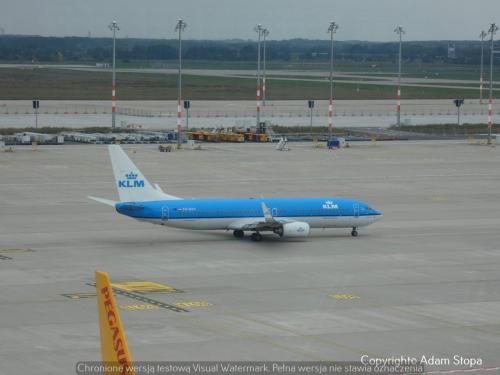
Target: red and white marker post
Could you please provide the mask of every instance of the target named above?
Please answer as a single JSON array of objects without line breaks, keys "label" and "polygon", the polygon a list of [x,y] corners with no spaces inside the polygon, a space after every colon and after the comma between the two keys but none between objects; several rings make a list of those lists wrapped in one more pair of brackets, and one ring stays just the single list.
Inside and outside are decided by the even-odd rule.
[{"label": "red and white marker post", "polygon": [[492,99],[490,96],[488,106],[488,129],[490,134],[491,134],[492,124],[492,114],[493,116],[492,109]]},{"label": "red and white marker post", "polygon": [[329,123],[328,127],[330,136],[332,134],[333,126],[333,99],[330,97],[328,109],[328,113]]},{"label": "red and white marker post", "polygon": [[112,113],[115,114],[116,112],[116,85],[112,85]]},{"label": "red and white marker post", "polygon": [[261,106],[261,95],[260,86],[258,83],[256,91],[256,105],[257,117],[260,118]]},{"label": "red and white marker post", "polygon": [[401,107],[401,88],[398,84],[397,91],[397,111],[398,119],[400,119]]},{"label": "red and white marker post", "polygon": [[181,122],[182,114],[181,99],[179,96],[177,104],[177,135],[180,140],[182,129],[182,124]]}]

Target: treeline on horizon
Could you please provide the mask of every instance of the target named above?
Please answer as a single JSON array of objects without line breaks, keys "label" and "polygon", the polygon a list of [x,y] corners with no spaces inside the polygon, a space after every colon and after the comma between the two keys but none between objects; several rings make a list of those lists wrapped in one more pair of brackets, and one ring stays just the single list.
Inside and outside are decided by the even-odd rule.
[{"label": "treeline on horizon", "polygon": [[[0,37],[0,60],[7,61],[64,62],[110,62],[112,57],[112,38],[23,36],[5,35]],[[479,41],[404,41],[403,54],[405,62],[426,63],[480,64],[481,45]],[[252,61],[256,59],[257,45],[256,41],[234,40],[184,40],[183,45],[183,58],[191,60],[234,61]],[[329,59],[330,42],[326,40],[291,39],[279,41],[267,41],[267,55],[269,60],[288,62],[301,61],[325,61]],[[123,62],[138,61],[173,60],[177,58],[177,40],[118,38],[117,43],[117,59]],[[395,61],[398,51],[398,42],[335,41],[335,60],[367,62]],[[451,45],[455,47],[454,57],[449,56],[447,48]],[[485,57],[490,52],[486,42],[485,47]]]}]

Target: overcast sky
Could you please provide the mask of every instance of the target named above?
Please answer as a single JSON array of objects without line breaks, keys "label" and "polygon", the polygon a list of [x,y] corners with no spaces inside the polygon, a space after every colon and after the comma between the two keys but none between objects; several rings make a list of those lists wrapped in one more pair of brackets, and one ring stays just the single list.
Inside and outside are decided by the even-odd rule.
[{"label": "overcast sky", "polygon": [[476,39],[482,29],[492,22],[500,22],[500,0],[259,0],[40,0],[1,0],[0,25],[8,34],[34,34],[48,36],[86,36],[90,31],[93,36],[110,36],[107,26],[112,19],[116,19],[121,27],[120,36],[152,38],[175,38],[174,27],[178,17],[183,17],[188,24],[185,37],[191,39],[254,39],[253,25],[260,22],[271,30],[270,39],[287,39],[294,38],[327,39],[326,30],[330,20],[335,20],[340,26],[337,36],[340,40],[390,41],[395,39],[394,27],[401,23],[407,31],[405,39],[412,40],[461,39]]}]

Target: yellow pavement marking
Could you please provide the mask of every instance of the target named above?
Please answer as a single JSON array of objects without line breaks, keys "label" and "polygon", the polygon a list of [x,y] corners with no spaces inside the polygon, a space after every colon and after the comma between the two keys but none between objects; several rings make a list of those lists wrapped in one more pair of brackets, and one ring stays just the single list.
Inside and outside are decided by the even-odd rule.
[{"label": "yellow pavement marking", "polygon": [[208,307],[212,306],[214,305],[206,301],[180,301],[182,302],[178,302],[174,303],[175,306],[183,308],[187,308]]},{"label": "yellow pavement marking", "polygon": [[119,282],[111,283],[112,288],[116,288],[130,292],[143,293],[161,293],[165,294],[178,293],[183,292],[171,286],[155,282],[147,281],[129,281],[127,282]]},{"label": "yellow pavement marking", "polygon": [[439,202],[448,200],[447,199],[447,198],[443,196],[433,196],[432,199],[432,201]]},{"label": "yellow pavement marking", "polygon": [[151,304],[137,304],[135,305],[119,305],[120,308],[126,310],[132,310],[136,311],[147,310],[152,310],[159,309],[159,307]]},{"label": "yellow pavement marking", "polygon": [[[184,309],[171,304],[166,303],[152,299],[144,295],[145,293],[143,288],[136,292],[133,286],[136,282],[132,282],[128,283],[111,283],[113,288],[113,292],[118,295],[130,298],[144,303],[153,305],[170,310],[176,312],[189,312],[189,310]],[[183,291],[181,291],[172,288],[172,291],[169,290],[165,291],[161,290],[157,293],[179,293]],[[156,285],[162,285],[164,284],[152,283],[155,284],[155,289],[145,289],[149,292],[156,292]],[[95,287],[95,283],[88,283],[87,285]],[[147,283],[148,286],[152,284],[148,282],[138,282],[142,284]],[[124,287],[128,288],[129,290],[124,289]]]},{"label": "yellow pavement marking", "polygon": [[352,294],[343,294],[333,293],[328,295],[330,297],[337,300],[349,300],[360,299],[360,297],[356,295]]},{"label": "yellow pavement marking", "polygon": [[73,293],[69,294],[62,294],[62,296],[72,299],[80,299],[91,298],[96,297],[96,293]]}]

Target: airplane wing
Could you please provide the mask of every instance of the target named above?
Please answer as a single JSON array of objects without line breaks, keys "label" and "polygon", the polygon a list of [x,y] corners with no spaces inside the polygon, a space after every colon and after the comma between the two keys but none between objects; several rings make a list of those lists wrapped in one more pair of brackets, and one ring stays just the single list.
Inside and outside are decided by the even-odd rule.
[{"label": "airplane wing", "polygon": [[264,218],[266,223],[272,223],[275,221],[269,209],[265,203],[263,202],[261,202],[262,212],[263,210]]},{"label": "airplane wing", "polygon": [[253,223],[249,223],[244,225],[239,229],[243,230],[264,231],[273,231],[277,229],[281,228],[282,224],[278,221],[275,221],[271,223],[263,221],[256,221]]},{"label": "airplane wing", "polygon": [[238,220],[231,225],[231,229],[238,229],[246,231],[273,231],[280,230],[285,223],[291,222],[290,220],[282,218],[277,219],[272,216],[271,212],[265,203],[261,201],[261,205],[263,213],[263,218],[258,218],[244,219]]}]

